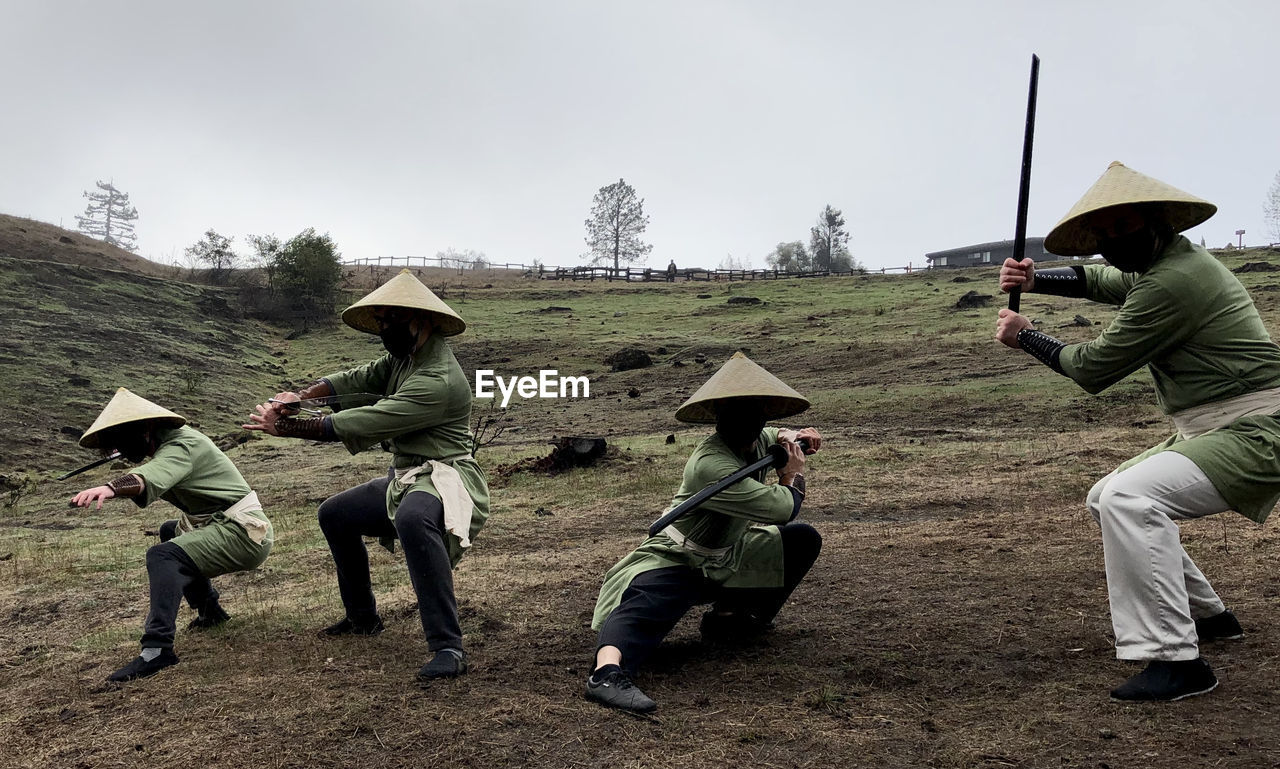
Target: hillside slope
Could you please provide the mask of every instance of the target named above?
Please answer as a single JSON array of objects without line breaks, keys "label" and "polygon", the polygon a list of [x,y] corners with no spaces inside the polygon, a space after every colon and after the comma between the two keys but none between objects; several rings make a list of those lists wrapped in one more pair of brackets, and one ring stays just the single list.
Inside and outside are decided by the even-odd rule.
[{"label": "hillside slope", "polygon": [[283,373],[270,347],[279,332],[241,317],[233,306],[234,296],[223,290],[97,267],[39,260],[0,257],[0,324],[6,331],[0,339],[0,411],[9,416],[7,440],[0,442],[0,468],[45,471],[88,462],[93,456],[75,442],[120,385],[190,417],[211,435],[236,432],[246,404],[280,384]]},{"label": "hillside slope", "polygon": [[18,259],[46,261],[122,270],[156,276],[171,276],[176,269],[150,261],[128,251],[81,234],[40,221],[0,214],[0,257]]}]

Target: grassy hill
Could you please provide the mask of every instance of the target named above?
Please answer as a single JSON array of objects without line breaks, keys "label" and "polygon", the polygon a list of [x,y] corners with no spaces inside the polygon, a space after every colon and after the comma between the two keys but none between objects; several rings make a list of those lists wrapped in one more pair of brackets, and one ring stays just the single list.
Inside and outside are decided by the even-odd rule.
[{"label": "grassy hill", "polygon": [[[590,399],[517,401],[501,415],[506,432],[478,455],[491,476],[493,516],[455,575],[472,673],[457,682],[418,687],[411,676],[427,655],[401,559],[373,548],[374,583],[388,631],[374,639],[320,640],[314,630],[341,615],[330,557],[314,520],[319,500],[383,472],[386,456],[282,439],[251,440],[228,451],[263,499],[280,539],[262,569],[217,580],[234,621],[212,633],[178,632],[179,667],[119,690],[102,684],[105,675],[133,654],[146,607],[145,551],[171,510],[109,503],[100,511],[68,511],[65,498],[120,471],[106,468],[60,484],[55,473],[93,458],[73,441],[120,384],[192,417],[210,435],[229,437],[251,406],[286,382],[302,382],[376,355],[377,340],[339,326],[299,335],[239,318],[232,293],[98,266],[23,259],[0,255],[1,409],[13,417],[0,472],[22,472],[34,482],[11,492],[0,520],[0,752],[10,765],[244,765],[400,767],[587,766],[1181,766],[1224,759],[1241,766],[1268,766],[1280,749],[1271,714],[1280,709],[1276,534],[1233,515],[1188,523],[1183,542],[1246,625],[1247,641],[1207,652],[1225,685],[1214,695],[1174,706],[1112,706],[1105,691],[1134,670],[1114,660],[1098,532],[1080,503],[1094,479],[1168,432],[1142,375],[1093,398],[1028,357],[990,341],[996,308],[956,309],[963,293],[995,294],[993,270],[731,284],[620,285],[506,281],[446,287],[446,299],[470,324],[453,344],[464,369],[533,376],[544,367],[591,378]],[[588,621],[602,573],[637,542],[670,497],[686,456],[706,431],[673,421],[675,408],[738,347],[804,394],[815,404],[796,424],[818,426],[828,443],[812,461],[804,516],[824,533],[824,553],[763,644],[732,652],[699,642],[696,611],[678,627],[640,686],[661,703],[655,717],[637,720],[581,700],[594,641]],[[623,451],[601,466],[552,477],[498,469],[546,453],[552,435],[604,434]],[[1022,306],[1045,330],[1070,342],[1090,338],[1113,312],[1081,301],[1029,295]],[[1278,330],[1280,279],[1268,272],[1242,273],[1267,321]],[[611,372],[604,358],[631,344],[653,356],[651,368]],[[1224,258],[1229,267],[1280,257],[1254,251]]]}]

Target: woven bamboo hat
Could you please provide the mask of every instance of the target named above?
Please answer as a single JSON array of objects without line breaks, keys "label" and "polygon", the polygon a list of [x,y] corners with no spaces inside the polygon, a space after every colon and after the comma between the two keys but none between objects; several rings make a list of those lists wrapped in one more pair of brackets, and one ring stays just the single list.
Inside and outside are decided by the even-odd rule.
[{"label": "woven bamboo hat", "polygon": [[677,420],[690,423],[716,423],[716,403],[727,399],[738,398],[761,399],[763,416],[769,421],[799,414],[811,406],[808,400],[740,352],[735,354],[678,409],[675,415]]},{"label": "woven bamboo hat", "polygon": [[407,269],[403,269],[399,274],[343,311],[342,320],[350,326],[365,333],[380,334],[380,328],[374,317],[374,310],[381,308],[395,307],[421,311],[431,314],[436,327],[443,336],[452,336],[462,333],[467,325],[461,317],[438,297]]},{"label": "woven bamboo hat", "polygon": [[1174,232],[1180,232],[1208,220],[1216,211],[1218,206],[1131,169],[1114,160],[1104,173],[1047,235],[1044,244],[1046,250],[1057,255],[1070,256],[1092,255],[1100,252],[1096,232],[1089,225],[1089,216],[1103,209],[1140,205],[1146,213],[1158,212]]},{"label": "woven bamboo hat", "polygon": [[120,386],[111,400],[88,429],[83,433],[78,443],[85,448],[100,448],[101,433],[109,428],[129,423],[153,420],[162,426],[179,427],[186,423],[185,418],[143,398]]}]

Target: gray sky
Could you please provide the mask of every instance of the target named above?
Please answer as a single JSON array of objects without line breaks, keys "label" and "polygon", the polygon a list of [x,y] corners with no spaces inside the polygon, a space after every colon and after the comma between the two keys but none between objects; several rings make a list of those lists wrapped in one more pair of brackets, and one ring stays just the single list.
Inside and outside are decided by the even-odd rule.
[{"label": "gray sky", "polygon": [[1274,0],[1042,0],[1038,2],[565,2],[223,2],[3,0],[0,61],[9,83],[1,131],[0,212],[74,226],[95,179],[113,179],[138,208],[139,252],[169,262],[212,226],[247,252],[245,234],[292,235],[309,226],[333,235],[345,257],[433,254],[448,247],[483,251],[494,261],[576,264],[585,250],[583,225],[596,190],[623,177],[645,198],[652,265],[714,266],[730,254],[759,266],[776,242],[803,239],[825,203],[844,211],[855,257],[869,267],[921,266],[925,252],[1013,236],[1030,54],[1042,59],[1028,234],[1043,235],[1114,159],[1219,205],[1218,215],[1188,234],[1220,247],[1245,228],[1245,244],[1268,241],[1261,206],[1280,166],[1280,69],[1275,56],[1280,4]]}]

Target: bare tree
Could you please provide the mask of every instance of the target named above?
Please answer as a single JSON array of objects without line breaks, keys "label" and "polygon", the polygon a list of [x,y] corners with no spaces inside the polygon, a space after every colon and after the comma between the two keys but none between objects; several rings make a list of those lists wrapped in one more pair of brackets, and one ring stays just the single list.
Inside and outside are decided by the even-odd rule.
[{"label": "bare tree", "polygon": [[612,259],[614,268],[618,269],[621,263],[643,262],[653,247],[640,239],[650,219],[643,211],[644,200],[637,197],[634,189],[621,178],[617,183],[600,188],[594,197],[590,218],[584,220],[587,231],[586,243],[590,246],[593,264]]},{"label": "bare tree", "polygon": [[86,191],[82,195],[90,200],[84,215],[78,215],[79,231],[91,237],[99,238],[108,243],[130,251],[136,251],[136,236],[134,232],[134,222],[138,217],[138,212],[129,202],[128,194],[120,191],[110,183],[96,182],[98,192]]},{"label": "bare tree", "polygon": [[1270,235],[1274,242],[1280,242],[1280,173],[1278,171],[1270,189],[1264,207],[1264,217]]}]

